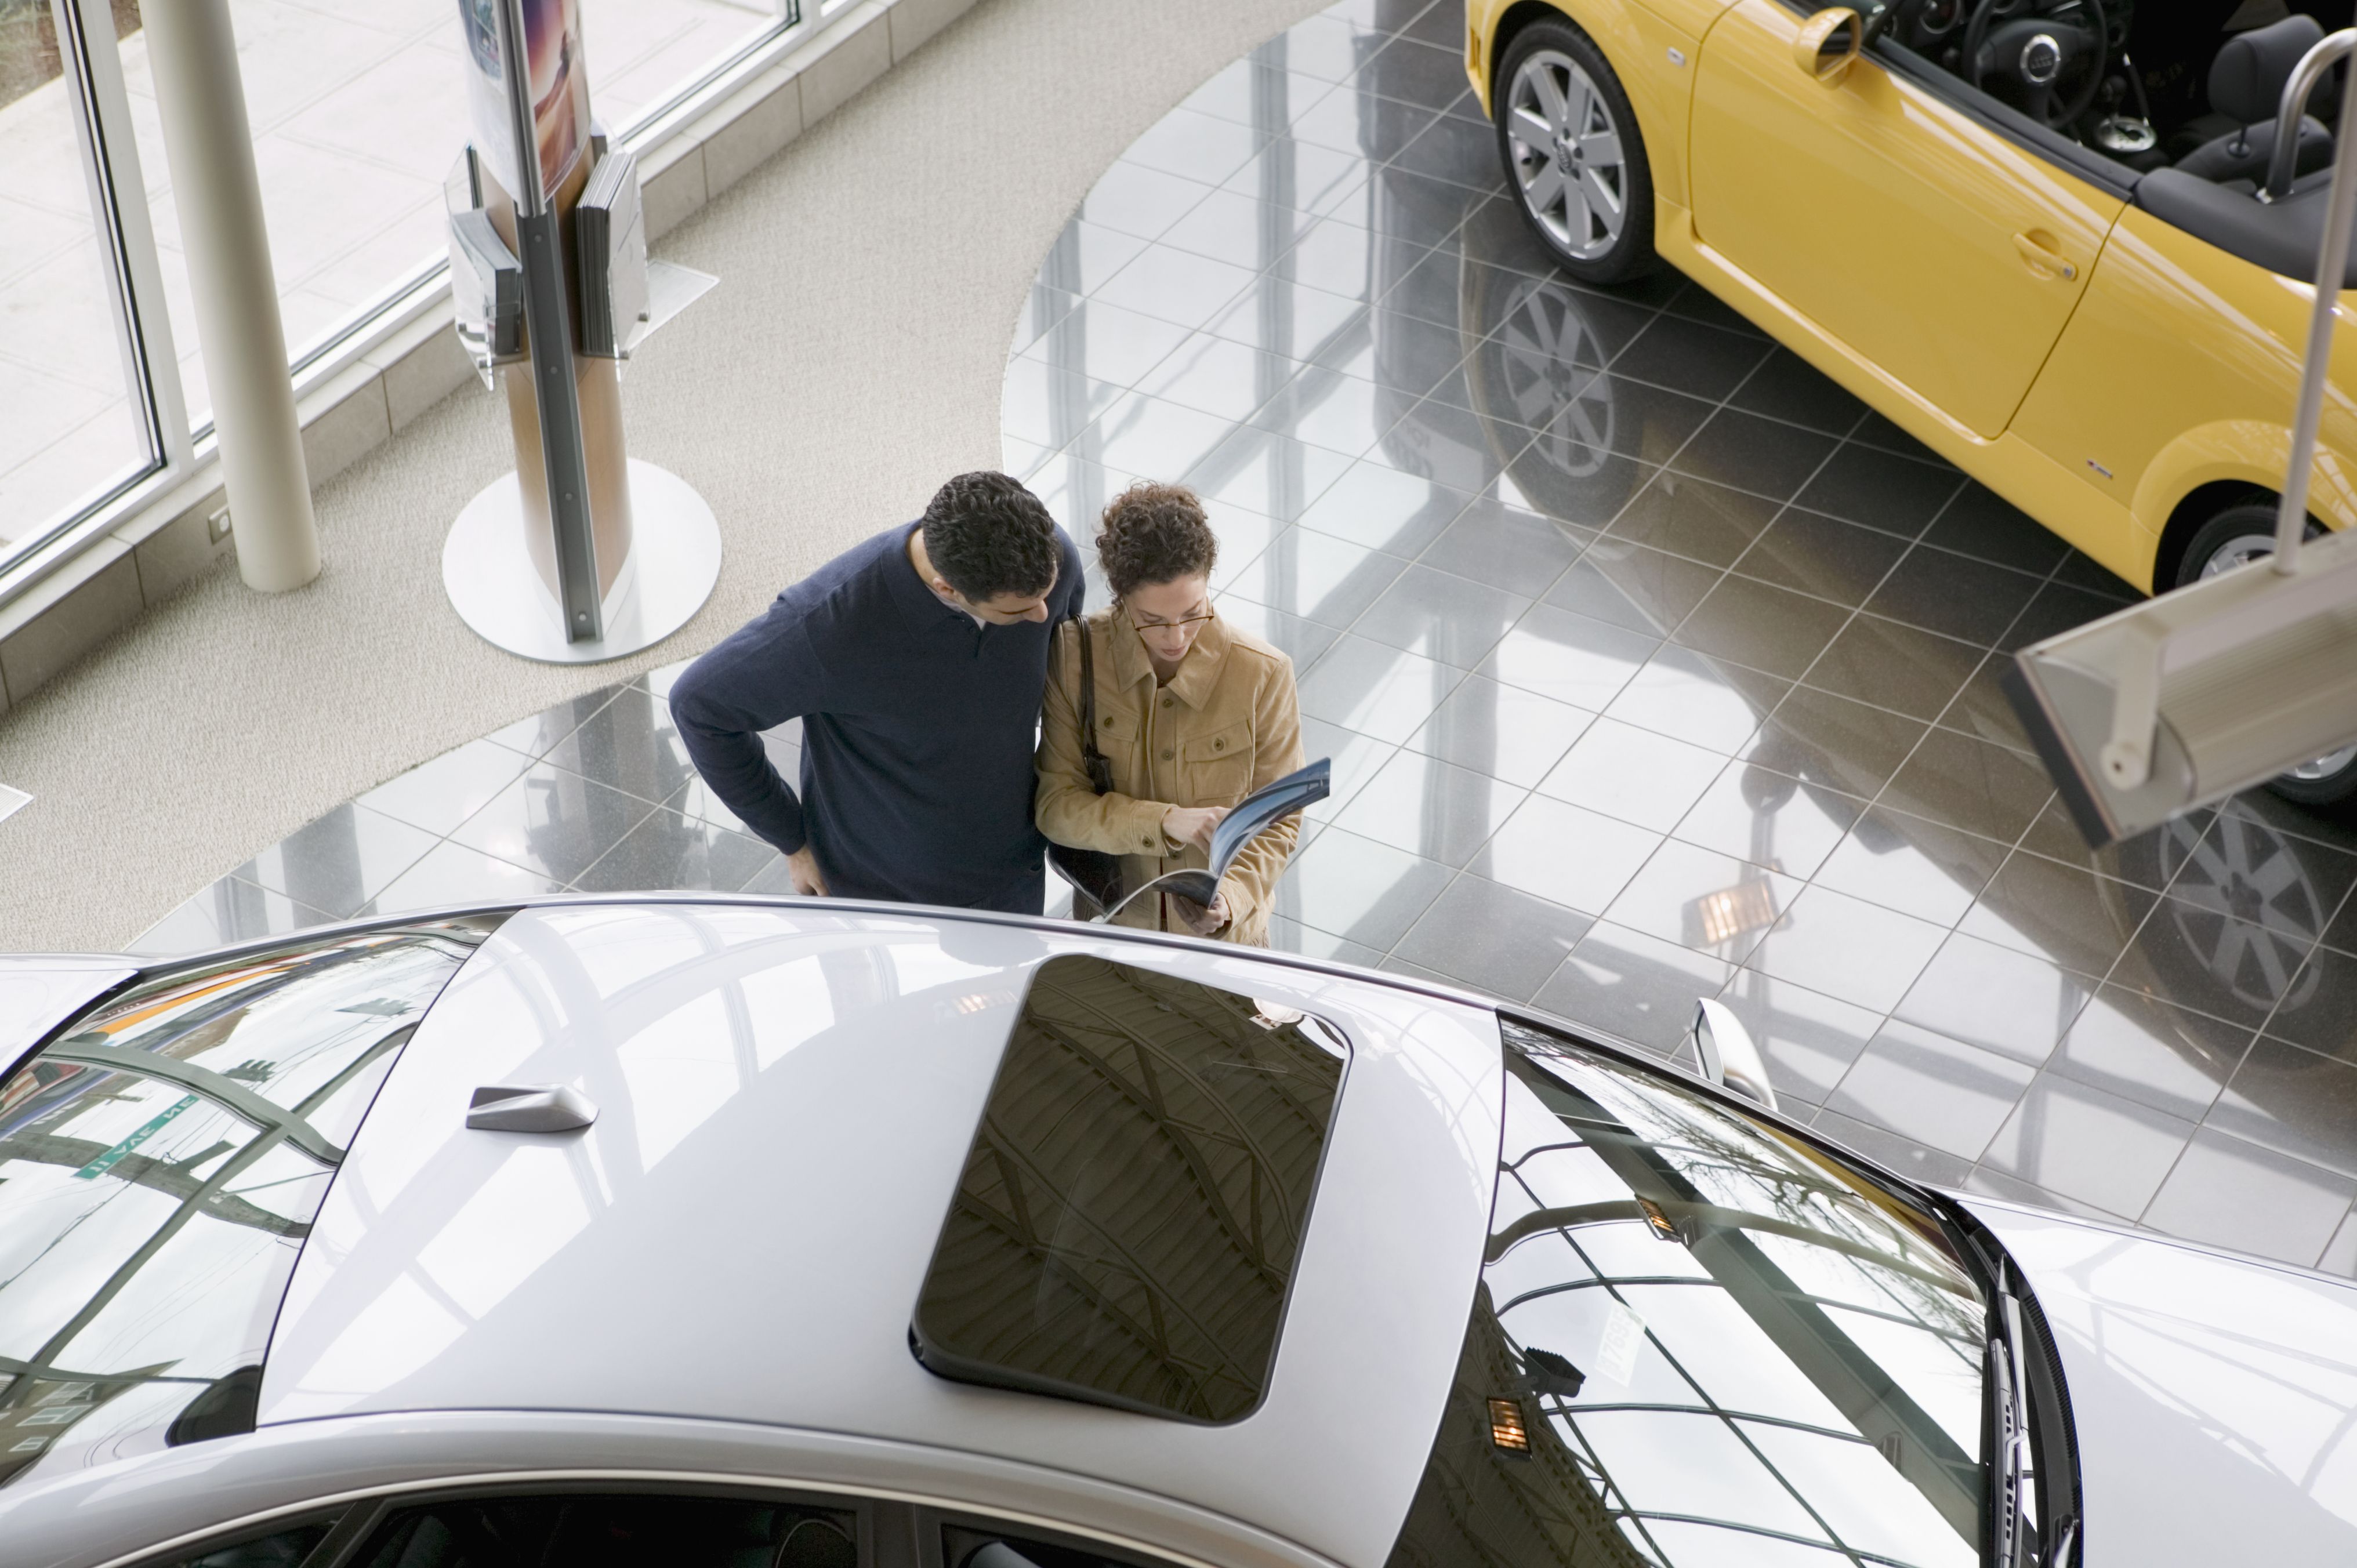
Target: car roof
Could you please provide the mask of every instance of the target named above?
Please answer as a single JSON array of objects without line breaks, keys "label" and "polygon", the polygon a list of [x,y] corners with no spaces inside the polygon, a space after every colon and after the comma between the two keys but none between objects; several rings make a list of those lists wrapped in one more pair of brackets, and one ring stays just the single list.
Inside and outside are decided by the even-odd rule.
[{"label": "car roof", "polygon": [[[1215,1509],[1347,1563],[1381,1563],[1417,1484],[1454,1369],[1481,1257],[1499,1133],[1503,1075],[1495,1015],[1477,1003],[1226,947],[1128,938],[1103,927],[796,905],[667,901],[527,907],[484,943],[426,1014],[352,1144],[290,1283],[264,1367],[260,1423],[402,1411],[597,1410],[748,1422],[935,1444],[1063,1469]],[[910,1356],[909,1315],[1031,971],[1065,953],[1097,955],[1317,1014],[1340,1028],[1352,1050],[1265,1402],[1240,1422],[1211,1426],[942,1380]],[[500,1083],[572,1083],[599,1107],[589,1130],[559,1138],[467,1130],[473,1090]]]}]

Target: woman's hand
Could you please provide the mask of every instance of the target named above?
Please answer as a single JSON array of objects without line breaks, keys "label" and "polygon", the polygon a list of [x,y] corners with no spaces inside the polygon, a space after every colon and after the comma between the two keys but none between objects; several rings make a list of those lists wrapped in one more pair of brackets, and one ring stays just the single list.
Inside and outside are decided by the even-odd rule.
[{"label": "woman's hand", "polygon": [[1172,902],[1180,917],[1189,929],[1201,936],[1211,937],[1226,927],[1230,920],[1231,915],[1222,891],[1216,894],[1212,902],[1208,908],[1178,895],[1172,895]]},{"label": "woman's hand", "polygon": [[1167,809],[1162,821],[1163,831],[1168,838],[1183,845],[1192,845],[1209,854],[1214,830],[1228,812],[1228,808],[1186,808],[1174,805]]}]

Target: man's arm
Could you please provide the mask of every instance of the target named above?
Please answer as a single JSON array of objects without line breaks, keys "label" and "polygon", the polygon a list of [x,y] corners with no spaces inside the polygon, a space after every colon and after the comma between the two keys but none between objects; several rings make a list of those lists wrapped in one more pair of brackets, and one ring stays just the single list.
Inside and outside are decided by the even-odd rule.
[{"label": "man's arm", "polygon": [[770,760],[759,733],[824,708],[824,670],[810,645],[801,609],[781,599],[693,663],[675,682],[670,701],[673,722],[694,765],[711,789],[747,826],[790,856],[806,849],[807,838],[800,800]]}]

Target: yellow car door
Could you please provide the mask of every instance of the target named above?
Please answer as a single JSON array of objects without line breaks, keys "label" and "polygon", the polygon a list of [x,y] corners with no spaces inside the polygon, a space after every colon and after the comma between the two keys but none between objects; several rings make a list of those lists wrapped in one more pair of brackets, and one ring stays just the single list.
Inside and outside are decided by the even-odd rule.
[{"label": "yellow car door", "polygon": [[2023,144],[1975,112],[1889,68],[1869,54],[1827,82],[1795,48],[1813,4],[1738,0],[1704,39],[1694,98],[1691,152],[1694,223],[1700,243],[1965,431],[1983,439],[2002,434],[2072,313],[2123,199]]}]

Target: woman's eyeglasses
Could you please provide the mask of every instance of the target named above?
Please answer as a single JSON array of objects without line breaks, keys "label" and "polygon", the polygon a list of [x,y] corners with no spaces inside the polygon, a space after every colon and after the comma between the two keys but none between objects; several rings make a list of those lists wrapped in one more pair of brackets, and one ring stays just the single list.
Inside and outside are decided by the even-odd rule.
[{"label": "woman's eyeglasses", "polygon": [[1139,618],[1133,614],[1133,624],[1138,630],[1195,628],[1216,618],[1213,611],[1208,607],[1200,614],[1172,620],[1162,620]]}]

